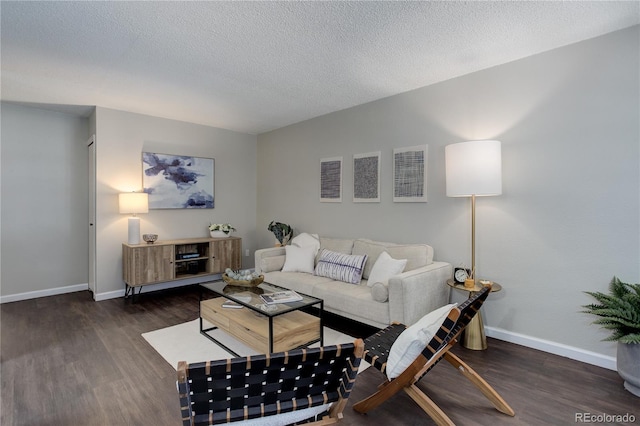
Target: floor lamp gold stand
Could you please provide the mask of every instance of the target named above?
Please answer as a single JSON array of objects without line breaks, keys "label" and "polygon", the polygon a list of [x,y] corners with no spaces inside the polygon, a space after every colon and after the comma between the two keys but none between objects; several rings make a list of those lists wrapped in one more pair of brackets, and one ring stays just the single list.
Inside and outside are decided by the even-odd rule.
[{"label": "floor lamp gold stand", "polygon": [[[501,142],[492,140],[485,140],[458,143],[445,146],[446,176],[447,197],[471,197],[471,272],[476,283],[478,275],[475,260],[475,230],[476,196],[500,195],[502,191],[501,152]],[[463,346],[470,349],[482,350],[487,348],[483,322],[479,311],[466,328],[463,342]]]}]

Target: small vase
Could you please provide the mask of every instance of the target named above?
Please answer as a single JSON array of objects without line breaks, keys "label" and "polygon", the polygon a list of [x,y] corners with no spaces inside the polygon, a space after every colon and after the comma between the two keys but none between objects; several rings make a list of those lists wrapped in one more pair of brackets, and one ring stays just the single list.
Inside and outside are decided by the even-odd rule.
[{"label": "small vase", "polygon": [[215,230],[217,231],[210,231],[210,236],[213,238],[226,238],[230,236],[230,233],[226,233],[220,230]]},{"label": "small vase", "polygon": [[635,396],[640,397],[640,344],[627,344],[619,342],[617,344],[617,370],[619,374],[624,381],[624,388]]}]

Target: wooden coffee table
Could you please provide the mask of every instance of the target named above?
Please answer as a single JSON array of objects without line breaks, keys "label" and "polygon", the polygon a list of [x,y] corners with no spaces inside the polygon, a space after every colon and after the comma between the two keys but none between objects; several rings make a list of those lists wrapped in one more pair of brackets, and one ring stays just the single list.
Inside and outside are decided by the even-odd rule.
[{"label": "wooden coffee table", "polygon": [[[259,294],[281,291],[286,289],[267,283],[263,283],[254,288],[231,286],[222,281],[199,284],[204,293],[213,294],[215,298],[200,300],[200,332],[208,338],[235,356],[240,356],[210,335],[210,331],[220,329],[233,336],[247,345],[262,353],[280,352],[310,345],[317,342],[323,345],[323,300],[299,293],[304,298],[300,301],[270,305],[267,311]],[[319,316],[310,315],[300,309],[317,305]],[[240,309],[226,308],[222,306],[229,299],[244,307]],[[212,323],[213,327],[205,328],[202,320]]]}]

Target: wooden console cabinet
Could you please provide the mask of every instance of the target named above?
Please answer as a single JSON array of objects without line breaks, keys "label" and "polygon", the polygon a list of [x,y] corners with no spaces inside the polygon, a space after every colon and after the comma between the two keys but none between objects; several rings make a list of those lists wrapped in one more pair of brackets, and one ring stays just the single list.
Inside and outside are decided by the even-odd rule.
[{"label": "wooden console cabinet", "polygon": [[145,243],[134,245],[123,243],[123,280],[126,285],[125,297],[134,293],[134,288],[150,284],[177,280],[186,278],[223,273],[226,268],[241,269],[241,238],[235,237],[227,238],[197,238],[161,241],[150,244]]}]

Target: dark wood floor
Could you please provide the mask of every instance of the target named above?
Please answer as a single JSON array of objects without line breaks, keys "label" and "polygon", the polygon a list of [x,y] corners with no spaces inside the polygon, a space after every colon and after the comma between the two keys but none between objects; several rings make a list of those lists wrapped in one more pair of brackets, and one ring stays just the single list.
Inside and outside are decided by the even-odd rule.
[{"label": "dark wood floor", "polygon": [[[0,305],[1,345],[1,425],[180,425],[180,419],[174,369],[140,337],[142,333],[198,318],[198,292],[192,288],[146,295],[135,305],[121,299],[93,302],[88,291]],[[458,347],[454,350],[502,395],[517,413],[514,418],[498,413],[480,393],[446,362],[439,363],[419,384],[458,425],[574,425],[576,413],[635,415],[635,423],[640,425],[640,400],[623,389],[622,381],[615,372],[489,338],[489,350],[473,351]],[[401,393],[368,415],[359,415],[351,409],[351,404],[372,393],[383,378],[379,372],[371,368],[359,375],[342,425],[428,425],[433,423],[406,394]]]}]

